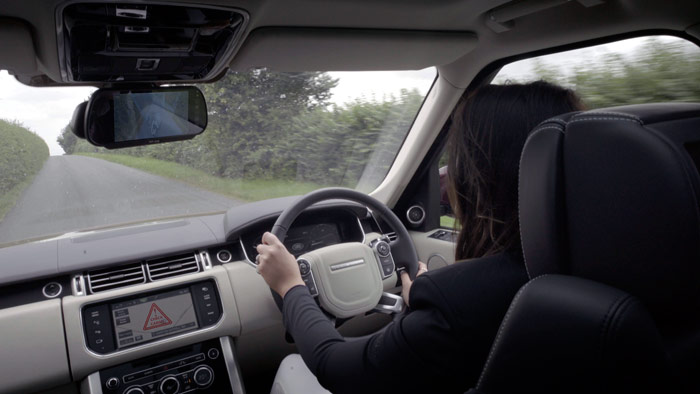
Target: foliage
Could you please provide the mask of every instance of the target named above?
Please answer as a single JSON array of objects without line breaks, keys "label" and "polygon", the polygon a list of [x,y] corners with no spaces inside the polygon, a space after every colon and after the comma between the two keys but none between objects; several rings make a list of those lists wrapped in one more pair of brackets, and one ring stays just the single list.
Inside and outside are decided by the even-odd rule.
[{"label": "foliage", "polygon": [[[209,124],[205,132],[191,140],[171,143],[122,149],[116,152],[122,155],[147,157],[181,164],[212,176],[236,180],[280,180],[296,184],[337,185],[371,190],[379,184],[388,170],[424,97],[416,90],[403,90],[396,96],[390,96],[381,101],[373,99],[359,99],[342,106],[330,104],[331,90],[338,82],[327,74],[318,72],[282,73],[262,69],[248,72],[230,72],[218,83],[199,86],[206,97],[209,114]],[[89,145],[86,141],[74,138],[69,127],[65,127],[58,141],[67,153],[86,152],[115,153]],[[364,174],[363,185],[357,183]]]},{"label": "foliage", "polygon": [[269,180],[258,180],[228,179],[210,175],[196,169],[172,162],[145,157],[137,157],[128,155],[95,153],[77,153],[81,155],[102,159],[135,168],[201,188],[222,194],[239,200],[252,201],[298,194],[304,194],[322,186],[314,183],[304,183],[291,181]]},{"label": "foliage", "polygon": [[693,102],[700,101],[700,51],[693,45],[680,40],[671,42],[664,41],[657,38],[649,38],[633,54],[625,56],[619,53],[607,53],[579,64],[569,70],[547,64],[539,59],[533,59],[535,79],[542,79],[570,87],[576,91],[589,109],[654,102]]},{"label": "foliage", "polygon": [[2,143],[0,147],[0,220],[11,207],[24,189],[29,184],[42,167],[49,155],[48,147],[43,139],[24,127],[21,123],[9,121],[0,120],[0,139]]}]

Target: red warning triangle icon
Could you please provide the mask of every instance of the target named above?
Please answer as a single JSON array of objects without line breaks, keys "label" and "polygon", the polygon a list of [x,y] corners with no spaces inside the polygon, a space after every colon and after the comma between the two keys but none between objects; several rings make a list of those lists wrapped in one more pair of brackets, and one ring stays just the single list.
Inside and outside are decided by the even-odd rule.
[{"label": "red warning triangle icon", "polygon": [[165,326],[172,324],[172,320],[166,316],[164,312],[154,303],[153,303],[150,308],[146,321],[143,328],[144,331],[153,329]]}]

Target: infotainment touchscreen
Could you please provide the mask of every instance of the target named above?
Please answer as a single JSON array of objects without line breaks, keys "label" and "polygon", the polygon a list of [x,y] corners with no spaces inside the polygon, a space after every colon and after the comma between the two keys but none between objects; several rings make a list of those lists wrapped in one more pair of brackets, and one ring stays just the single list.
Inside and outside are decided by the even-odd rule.
[{"label": "infotainment touchscreen", "polygon": [[197,329],[198,325],[191,294],[189,288],[185,288],[134,299],[112,304],[111,308],[118,349],[176,334]]}]

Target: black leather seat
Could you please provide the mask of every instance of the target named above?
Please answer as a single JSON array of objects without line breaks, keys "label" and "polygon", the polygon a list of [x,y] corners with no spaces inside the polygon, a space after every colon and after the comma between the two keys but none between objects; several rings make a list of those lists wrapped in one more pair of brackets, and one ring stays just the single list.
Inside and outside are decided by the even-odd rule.
[{"label": "black leather seat", "polygon": [[501,327],[475,392],[486,393],[579,393],[700,392],[700,174],[700,104],[674,103],[627,106],[569,114],[548,120],[537,127],[527,141],[521,159],[519,201],[523,252],[531,280],[515,297]]}]

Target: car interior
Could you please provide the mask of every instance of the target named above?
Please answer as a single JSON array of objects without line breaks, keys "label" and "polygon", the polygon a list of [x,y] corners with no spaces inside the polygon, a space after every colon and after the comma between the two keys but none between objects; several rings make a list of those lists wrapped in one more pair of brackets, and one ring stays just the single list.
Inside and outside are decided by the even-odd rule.
[{"label": "car interior", "polygon": [[[192,85],[214,83],[230,72],[251,70],[357,72],[436,69],[436,76],[383,178],[368,192],[336,187],[240,204],[220,212],[116,223],[0,245],[0,392],[70,394],[269,393],[281,359],[297,350],[282,324],[281,301],[256,271],[256,247],[265,231],[273,231],[297,257],[304,282],[343,336],[351,338],[374,334],[405,311],[397,270],[405,269],[414,277],[420,260],[432,271],[454,264],[457,227],[441,223],[440,169],[452,112],[466,94],[493,81],[503,67],[519,60],[638,37],[671,36],[700,46],[700,5],[697,1],[625,0],[333,0],[185,0],[181,1],[7,0],[0,5],[0,67],[22,84],[36,89],[93,87],[101,89],[75,110],[71,124],[76,136],[109,149],[205,137],[207,106]],[[694,313],[700,299],[700,103],[658,101],[587,110],[551,118],[532,130],[521,156],[518,200],[523,254],[530,280],[514,297],[472,393],[700,392],[700,322]],[[136,142],[105,132],[116,120],[119,94],[157,94],[176,91],[189,96],[188,135],[144,138],[162,125],[160,121],[142,126]],[[305,392],[291,386],[277,388],[284,393]]]}]

